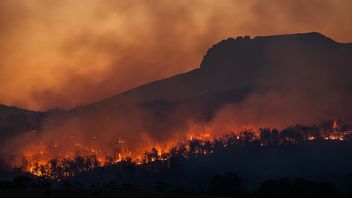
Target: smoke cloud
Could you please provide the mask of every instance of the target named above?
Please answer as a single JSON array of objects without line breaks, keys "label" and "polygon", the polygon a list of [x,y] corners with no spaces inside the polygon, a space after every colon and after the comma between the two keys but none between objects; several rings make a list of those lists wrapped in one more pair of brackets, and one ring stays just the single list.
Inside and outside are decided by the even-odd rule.
[{"label": "smoke cloud", "polygon": [[154,1],[140,0],[131,2],[127,0],[118,1],[104,0],[70,1],[20,0],[16,1],[2,0],[0,6],[0,103],[18,106],[35,110],[44,110],[56,107],[67,108],[96,101],[121,92],[142,84],[196,68],[207,49],[210,45],[224,38],[239,35],[267,35],[298,32],[317,31],[342,42],[351,41],[352,27],[350,23],[352,4],[349,0],[316,0],[308,1],[300,0],[284,1],[274,0],[266,1],[254,0],[250,1],[230,0],[213,1],[209,0]]},{"label": "smoke cloud", "polygon": [[[220,40],[238,35],[269,35],[287,33],[318,31],[338,41],[346,42],[351,40],[352,26],[349,19],[352,18],[352,3],[348,0],[298,0],[286,1],[272,0],[266,1],[254,0],[250,1],[230,0],[182,0],[175,2],[158,0],[152,1],[143,0],[127,1],[98,0],[74,1],[65,0],[57,2],[21,0],[16,1],[2,0],[0,6],[0,103],[18,106],[36,110],[45,110],[56,107],[69,109],[78,105],[95,102],[142,84],[196,68],[209,47]],[[155,146],[165,149],[193,135],[209,134],[213,136],[220,136],[225,132],[247,128],[270,127],[285,127],[292,124],[313,122],[340,116],[351,118],[348,104],[352,97],[345,97],[349,87],[339,87],[338,82],[345,85],[350,73],[319,68],[320,64],[305,69],[286,61],[283,68],[270,68],[265,71],[244,69],[243,72],[257,72],[259,76],[251,78],[247,75],[235,76],[237,70],[231,73],[229,80],[218,86],[219,77],[197,76],[195,82],[209,83],[200,87],[215,88],[226,88],[230,85],[238,86],[257,85],[271,88],[267,90],[253,91],[238,103],[224,106],[225,102],[218,106],[206,103],[214,98],[192,98],[192,91],[200,88],[188,81],[178,84],[171,80],[166,86],[167,90],[143,90],[136,94],[118,97],[119,100],[86,106],[68,111],[49,112],[39,131],[29,131],[6,142],[0,150],[7,162],[14,156],[38,156],[46,161],[52,158],[79,155],[96,155],[103,158],[107,156],[117,158],[116,153],[131,155],[135,154],[142,155],[145,150]],[[143,99],[150,97],[158,98],[159,94],[169,99],[175,96],[182,96],[184,90],[190,101],[156,101]],[[298,80],[292,76],[300,74],[305,70],[305,74]],[[215,111],[206,113],[206,106]],[[276,56],[268,51],[267,58]],[[312,78],[311,74],[316,72],[320,74]],[[210,71],[209,75],[217,75]]]}]

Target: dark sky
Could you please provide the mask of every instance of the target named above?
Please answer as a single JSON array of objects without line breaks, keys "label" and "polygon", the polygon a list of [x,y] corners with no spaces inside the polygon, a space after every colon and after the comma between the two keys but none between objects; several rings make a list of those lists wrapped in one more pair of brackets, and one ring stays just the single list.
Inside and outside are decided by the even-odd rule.
[{"label": "dark sky", "polygon": [[267,35],[289,33],[318,31],[340,42],[352,42],[352,1],[348,0],[265,0],[181,0],[175,1],[123,0],[119,1],[107,0],[62,1],[30,0],[1,0],[0,7],[0,103],[19,106],[31,109],[42,110],[55,107],[68,108],[102,99],[144,83],[193,69],[198,66],[203,56],[211,45],[227,37],[235,37],[239,35]]}]

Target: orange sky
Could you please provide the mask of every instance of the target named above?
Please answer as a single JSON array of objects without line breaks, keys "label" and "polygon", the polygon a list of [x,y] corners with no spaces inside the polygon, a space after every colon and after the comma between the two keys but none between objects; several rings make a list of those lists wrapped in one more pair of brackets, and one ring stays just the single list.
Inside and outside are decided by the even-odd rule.
[{"label": "orange sky", "polygon": [[180,0],[176,1],[156,0],[152,1],[148,0],[86,0],[78,1],[63,0],[59,1],[37,0],[0,0],[0,103],[39,110],[57,107],[68,108],[102,99],[147,82],[190,70],[198,66],[207,49],[213,44],[226,37],[241,35],[265,35],[302,32],[318,31],[340,42],[352,42],[352,1],[348,0],[245,0]]}]

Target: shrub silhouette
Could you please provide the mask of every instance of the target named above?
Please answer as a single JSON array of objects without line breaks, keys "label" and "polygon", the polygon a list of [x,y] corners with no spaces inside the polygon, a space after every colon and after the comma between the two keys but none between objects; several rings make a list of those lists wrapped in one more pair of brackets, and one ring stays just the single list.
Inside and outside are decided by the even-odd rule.
[{"label": "shrub silhouette", "polygon": [[281,178],[283,179],[269,180],[262,183],[260,188],[259,189],[255,194],[256,194],[256,197],[270,197],[274,198],[287,197],[291,196],[292,189],[292,185],[290,180],[286,178]]},{"label": "shrub silhouette", "polygon": [[163,182],[159,182],[161,181],[157,182],[156,182],[154,186],[155,187],[153,187],[155,192],[165,192],[165,191],[167,188],[167,184]]},{"label": "shrub silhouette", "polygon": [[320,198],[329,197],[338,197],[338,194],[335,188],[331,183],[325,182],[319,182],[302,179],[298,178],[292,182],[287,178],[283,178],[281,179],[270,180],[263,182],[261,186],[257,192],[255,192],[255,197],[261,197],[265,198],[268,197],[273,198],[286,197],[290,198],[301,197],[322,197]]},{"label": "shrub silhouette", "polygon": [[217,175],[212,178],[210,184],[210,192],[211,194],[229,196],[239,196],[243,195],[243,192],[241,184],[242,179],[236,174],[234,173],[230,173],[230,172],[223,175]]},{"label": "shrub silhouette", "polygon": [[19,176],[15,178],[14,179],[13,184],[14,182],[14,187],[20,189],[27,189],[32,188],[32,187],[34,183],[34,182],[31,178],[24,176]]}]

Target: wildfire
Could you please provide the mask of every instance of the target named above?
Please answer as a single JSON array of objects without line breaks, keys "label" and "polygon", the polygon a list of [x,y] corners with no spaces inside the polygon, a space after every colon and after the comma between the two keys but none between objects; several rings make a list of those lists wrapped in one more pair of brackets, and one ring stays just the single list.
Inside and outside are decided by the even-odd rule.
[{"label": "wildfire", "polygon": [[45,161],[40,160],[38,161],[31,161],[28,165],[28,167],[26,167],[26,171],[34,175],[39,176],[43,176],[44,172],[45,172],[49,171],[50,167],[48,167],[48,163]]},{"label": "wildfire", "polygon": [[308,138],[306,139],[311,140],[315,140],[317,138],[313,136],[308,136]]},{"label": "wildfire", "polygon": [[[71,176],[102,166],[123,163],[127,161],[136,165],[154,163],[158,161],[162,161],[167,162],[175,151],[183,153],[187,153],[195,156],[212,154],[216,145],[220,144],[225,148],[232,144],[242,144],[256,141],[259,146],[266,146],[270,144],[295,144],[304,141],[314,141],[319,139],[333,141],[344,141],[352,138],[352,131],[350,128],[342,129],[336,120],[330,125],[330,129],[322,129],[318,132],[313,128],[306,128],[297,126],[288,128],[281,131],[265,129],[254,130],[252,129],[236,133],[227,133],[218,138],[213,137],[211,133],[207,132],[199,133],[189,132],[183,141],[182,140],[177,143],[147,145],[142,152],[133,152],[128,149],[128,142],[122,138],[117,139],[111,149],[107,151],[95,144],[99,139],[94,136],[90,138],[94,144],[86,144],[74,136],[68,138],[73,141],[72,146],[63,146],[56,141],[48,141],[40,140],[38,145],[27,149],[22,160],[17,160],[14,166],[20,168],[24,171],[40,177],[44,177],[56,180],[60,180],[64,177]],[[46,142],[53,142],[51,145]]]},{"label": "wildfire", "polygon": [[186,139],[191,140],[195,139],[204,140],[209,140],[213,139],[212,135],[209,133],[201,133],[198,135],[190,134],[186,137],[189,137]]}]

